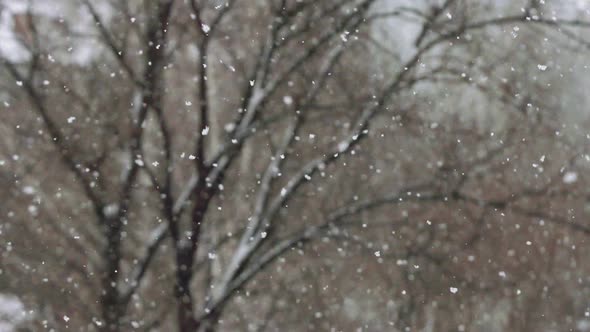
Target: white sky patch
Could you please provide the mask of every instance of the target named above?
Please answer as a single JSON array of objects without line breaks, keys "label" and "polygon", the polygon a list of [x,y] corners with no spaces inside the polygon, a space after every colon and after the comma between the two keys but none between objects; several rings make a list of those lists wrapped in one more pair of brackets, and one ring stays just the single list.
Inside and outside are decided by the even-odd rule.
[{"label": "white sky patch", "polygon": [[578,179],[578,174],[575,172],[569,171],[571,172],[566,172],[563,177],[563,182],[566,184],[570,184],[575,183]]},{"label": "white sky patch", "polygon": [[22,190],[24,194],[31,195],[35,194],[36,191],[34,187],[30,186],[24,186]]},{"label": "white sky patch", "polygon": [[25,321],[27,314],[24,305],[16,296],[7,294],[0,294],[0,332],[11,332],[16,330],[17,325]]},{"label": "white sky patch", "polygon": [[11,11],[4,9],[0,15],[0,41],[0,55],[12,62],[28,61],[30,55],[24,46],[18,41],[17,37],[13,31],[14,21]]},{"label": "white sky patch", "polygon": [[[52,24],[58,20],[63,20],[65,24],[71,31],[72,35],[85,36],[98,34],[93,18],[85,7],[78,2],[72,1],[34,0],[30,1],[18,0],[0,0],[0,8],[2,8],[0,16],[0,55],[12,62],[23,62],[28,61],[30,54],[20,42],[14,31],[14,18],[25,13],[30,9],[31,13],[37,17],[35,21],[42,38],[45,42],[50,44],[63,36]],[[73,38],[70,47],[59,47],[50,55],[60,62],[81,65],[86,65],[100,57],[103,48],[96,38]],[[107,1],[97,1],[92,3],[104,23],[109,23],[114,13]]]}]

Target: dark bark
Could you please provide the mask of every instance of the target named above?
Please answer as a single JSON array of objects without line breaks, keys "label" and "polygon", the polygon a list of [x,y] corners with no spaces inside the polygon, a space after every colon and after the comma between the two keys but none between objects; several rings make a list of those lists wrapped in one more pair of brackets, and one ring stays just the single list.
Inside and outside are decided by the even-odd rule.
[{"label": "dark bark", "polygon": [[177,301],[177,314],[178,328],[180,332],[196,331],[198,327],[198,324],[194,316],[194,308],[192,295],[190,289],[190,284],[192,277],[192,267],[193,255],[190,249],[185,247],[181,247],[177,249],[176,258],[177,265],[176,276],[175,294]]},{"label": "dark bark", "polygon": [[194,270],[194,259],[196,257],[203,220],[211,200],[213,196],[212,187],[207,187],[204,180],[199,180],[196,191],[198,193],[195,198],[195,205],[193,205],[191,234],[189,238],[177,240],[176,253],[176,273],[175,294],[178,304],[177,315],[179,331],[183,332],[194,331],[199,328],[199,324],[195,317],[193,299],[190,288]]},{"label": "dark bark", "polygon": [[205,317],[199,322],[200,327],[200,331],[205,332],[213,332],[217,330],[219,319],[221,315],[221,311],[214,311]]},{"label": "dark bark", "polygon": [[109,219],[105,220],[105,236],[107,243],[104,249],[103,256],[105,260],[105,270],[101,281],[103,290],[101,296],[101,308],[104,321],[100,330],[110,332],[120,331],[120,320],[123,314],[120,304],[120,298],[118,288],[118,272],[120,267],[121,255],[121,237],[120,235],[122,222],[117,218],[115,219]]},{"label": "dark bark", "polygon": [[130,157],[130,167],[121,187],[120,206],[117,216],[112,218],[105,218],[104,223],[105,230],[106,246],[104,250],[105,270],[102,281],[103,293],[101,297],[102,312],[105,323],[101,328],[105,331],[119,331],[121,318],[124,314],[123,297],[118,288],[120,266],[122,258],[121,251],[121,233],[124,222],[127,216],[132,197],[133,187],[139,172],[139,167],[135,161],[135,157],[142,154],[143,126],[149,109],[160,109],[161,100],[162,70],[164,59],[164,52],[168,27],[168,22],[172,8],[173,0],[158,5],[156,19],[148,24],[146,37],[148,41],[143,77],[143,81],[138,87],[142,97],[140,105],[134,105],[138,111],[132,129],[132,136],[129,143]]}]

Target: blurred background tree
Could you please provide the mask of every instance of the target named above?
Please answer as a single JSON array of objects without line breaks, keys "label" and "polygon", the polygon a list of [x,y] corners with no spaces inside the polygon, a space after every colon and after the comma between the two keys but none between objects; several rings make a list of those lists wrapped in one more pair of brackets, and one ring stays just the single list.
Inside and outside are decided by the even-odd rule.
[{"label": "blurred background tree", "polygon": [[0,329],[107,331],[319,330],[406,331],[533,331],[590,330],[589,269],[583,257],[590,233],[587,184],[588,140],[586,34],[590,26],[589,9],[585,1],[399,0],[258,0],[42,1],[0,0],[1,147],[0,151],[1,207],[0,308]]}]

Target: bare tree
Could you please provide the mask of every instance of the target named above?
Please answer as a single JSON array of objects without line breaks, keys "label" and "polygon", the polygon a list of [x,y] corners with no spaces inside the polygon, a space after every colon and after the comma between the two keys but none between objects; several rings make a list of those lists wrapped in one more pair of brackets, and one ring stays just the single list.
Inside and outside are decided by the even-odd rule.
[{"label": "bare tree", "polygon": [[[97,2],[85,0],[71,4],[90,19],[92,30],[86,34],[62,19],[50,19],[35,14],[33,2],[18,24],[20,45],[28,52],[24,60],[0,59],[12,83],[3,88],[14,102],[7,107],[18,111],[5,118],[12,126],[2,135],[15,138],[6,149],[19,146],[21,132],[38,133],[33,142],[41,147],[29,153],[38,165],[29,169],[14,162],[13,173],[2,174],[6,182],[45,177],[46,189],[28,213],[19,214],[18,234],[47,234],[40,240],[51,252],[59,245],[60,271],[74,272],[84,288],[45,308],[51,314],[39,313],[41,324],[113,331],[168,326],[171,311],[178,331],[215,331],[232,302],[278,260],[320,238],[357,242],[370,257],[381,254],[346,228],[358,226],[358,216],[369,215],[384,207],[421,210],[440,216],[459,208],[474,224],[453,236],[441,235],[430,226],[402,227],[412,241],[396,249],[395,259],[405,263],[418,258],[436,270],[456,276],[444,257],[463,254],[481,238],[491,214],[508,213],[517,218],[537,218],[586,235],[590,232],[585,224],[547,212],[531,203],[559,195],[564,170],[559,167],[540,185],[529,187],[508,176],[506,187],[493,185],[497,179],[481,179],[481,173],[503,167],[502,160],[517,152],[521,137],[534,137],[534,133],[510,127],[491,141],[467,130],[463,136],[476,142],[468,146],[457,144],[460,127],[454,128],[453,123],[426,145],[440,144],[444,161],[415,177],[416,181],[399,181],[393,190],[359,200],[355,192],[326,193],[321,187],[338,179],[361,186],[360,168],[349,167],[380,156],[370,148],[378,142],[382,116],[394,119],[407,130],[401,140],[412,137],[411,131],[425,129],[416,93],[425,87],[468,86],[505,106],[510,119],[526,122],[534,118],[528,110],[538,103],[494,74],[495,68],[513,54],[489,55],[492,64],[478,64],[486,32],[516,26],[546,33],[563,33],[578,47],[585,44],[576,31],[590,26],[585,20],[545,16],[539,3],[499,16],[481,15],[470,1],[427,2],[423,7],[400,6],[388,11],[376,0],[314,1],[177,1]],[[418,31],[410,49],[402,51],[375,38],[373,31],[378,22],[392,18],[417,21]],[[75,40],[93,41],[94,58],[83,66],[56,58],[68,59]],[[398,311],[399,326],[417,327],[415,303],[408,301]],[[45,262],[46,257],[25,251],[1,263],[19,270],[19,260]],[[414,273],[399,269],[403,276],[391,281],[392,270],[382,272],[392,289],[414,278]],[[53,293],[69,277],[50,270]],[[490,78],[482,83],[465,73],[466,68]],[[39,228],[30,222],[31,214],[47,221]],[[263,327],[276,314],[272,300]],[[543,121],[530,131],[555,129]],[[463,284],[478,288],[465,271]],[[26,199],[16,197],[10,205],[23,206]],[[473,188],[485,184],[493,188],[482,193]],[[383,59],[383,66],[374,66],[371,59]],[[572,165],[582,153],[577,151],[570,158]],[[451,243],[440,250],[432,243]],[[62,311],[75,306],[81,308],[75,313]],[[263,295],[267,287],[256,286]]]}]

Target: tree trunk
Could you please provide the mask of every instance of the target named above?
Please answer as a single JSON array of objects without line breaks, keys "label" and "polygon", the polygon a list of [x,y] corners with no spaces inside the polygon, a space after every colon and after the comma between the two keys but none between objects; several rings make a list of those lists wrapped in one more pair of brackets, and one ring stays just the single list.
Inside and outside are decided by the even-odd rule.
[{"label": "tree trunk", "polygon": [[204,318],[199,322],[200,329],[198,330],[201,332],[215,332],[217,329],[219,318],[221,314],[219,311],[216,311],[211,313]]},{"label": "tree trunk", "polygon": [[101,331],[110,332],[116,332],[120,331],[120,321],[122,314],[118,285],[118,276],[121,254],[120,249],[121,239],[120,235],[121,227],[121,221],[117,218],[103,220],[106,226],[105,235],[107,242],[104,253],[104,257],[106,261],[104,274],[102,280],[102,286],[101,305],[103,321],[100,327]]},{"label": "tree trunk", "polygon": [[190,248],[180,246],[177,250],[176,258],[177,264],[175,294],[177,301],[177,312],[178,328],[180,332],[192,332],[197,331],[199,325],[194,316],[194,310],[193,301],[190,289],[190,285],[192,274],[192,265],[193,255]]}]

